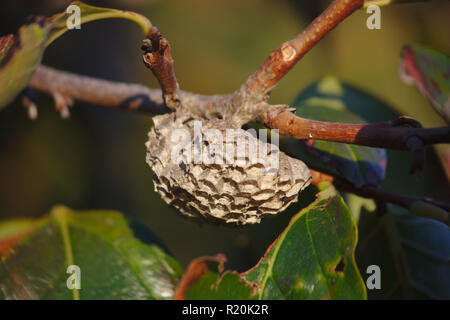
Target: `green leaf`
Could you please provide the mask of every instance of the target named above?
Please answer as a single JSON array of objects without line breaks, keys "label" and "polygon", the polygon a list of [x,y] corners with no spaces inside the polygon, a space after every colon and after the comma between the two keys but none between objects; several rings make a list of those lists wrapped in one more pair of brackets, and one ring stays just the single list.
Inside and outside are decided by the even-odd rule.
[{"label": "green leaf", "polygon": [[380,218],[366,208],[362,209],[359,226],[360,239],[357,249],[357,263],[363,275],[369,265],[379,265],[381,272],[381,290],[368,290],[368,299],[450,299],[450,267],[449,263],[450,251],[450,232],[447,226],[442,223],[410,214],[407,210],[388,204],[388,212]]},{"label": "green leaf", "polygon": [[[23,219],[18,219],[5,221],[1,223],[0,232],[0,244],[6,241],[9,239],[14,238],[21,234],[29,232],[33,227],[36,222],[30,219],[25,219],[21,218]],[[2,252],[0,249],[0,253]]]},{"label": "green leaf", "polygon": [[353,217],[357,224],[359,223],[360,215],[362,210],[365,209],[376,212],[375,211],[377,207],[376,202],[372,199],[364,198],[351,193],[344,193],[343,196],[345,202],[348,206],[353,216]]},{"label": "green leaf", "polygon": [[40,64],[45,47],[45,44],[49,27],[41,27],[38,23],[33,23],[21,27],[15,36],[10,35],[0,38],[0,109],[11,103],[14,99],[26,86],[30,80],[36,68]]},{"label": "green leaf", "polygon": [[[365,278],[369,276],[366,272],[368,265],[378,265],[381,270],[381,289],[367,290],[368,299],[450,299],[450,267],[449,263],[450,251],[450,231],[446,225],[437,221],[416,216],[407,210],[393,205],[388,205],[384,217],[377,216],[377,207],[371,200],[365,199],[363,205],[353,200],[357,196],[348,194],[346,198],[354,216],[359,216],[358,228],[359,232],[359,239],[356,251],[356,260],[361,273]],[[410,162],[410,154],[389,150],[389,165],[387,169],[390,173],[383,184],[383,188],[398,193],[407,195],[441,197],[444,201],[448,193],[447,183],[441,169],[434,160],[430,149],[426,156],[429,165],[425,167],[420,177],[410,178],[404,170],[404,164]],[[428,216],[433,212],[426,212]],[[417,208],[412,208],[417,212]]]},{"label": "green leaf", "polygon": [[[68,30],[67,25],[67,20],[71,14],[64,12],[46,19],[41,17],[35,19],[36,22],[21,27],[16,35],[8,35],[0,38],[0,109],[11,103],[14,99],[26,86],[30,80],[35,70],[39,65],[45,50],[48,45]],[[76,0],[70,4],[80,7],[80,24],[86,23],[92,21],[109,18],[119,18],[132,20],[140,26],[145,35],[147,35],[152,26],[149,20],[145,17],[139,14],[132,12],[120,10],[96,7],[84,4]]]},{"label": "green leaf", "polygon": [[[41,219],[26,223],[14,221],[0,223],[0,246],[12,238],[12,230],[16,229],[22,236],[7,251],[3,250],[0,262],[0,299],[167,299],[171,298],[181,273],[181,269],[177,262],[156,245],[147,245],[136,239],[123,216],[116,211],[93,211],[75,212],[65,207],[58,206],[47,216]],[[78,265],[81,271],[81,289],[68,290],[66,282],[70,274],[65,272],[69,265]]]},{"label": "green leaf", "polygon": [[[74,1],[68,6],[78,6],[80,9],[80,24],[83,24],[92,21],[111,18],[118,18],[130,20],[138,24],[145,36],[148,34],[152,26],[151,22],[144,16],[136,13],[135,12],[97,7],[85,4],[79,1]],[[57,14],[49,18],[47,23],[51,23],[51,30],[47,42],[48,45],[61,35],[69,30],[67,27],[67,21],[70,17],[72,13],[62,12],[64,13]]]},{"label": "green leaf", "polygon": [[437,112],[445,119],[447,123],[450,123],[450,58],[440,52],[427,48],[415,45],[408,45],[403,48],[401,56],[401,61],[400,70],[402,79],[408,84],[414,84],[421,93],[426,97]]},{"label": "green leaf", "polygon": [[[288,226],[273,244],[269,247],[267,252],[257,265],[245,273],[239,274],[231,272],[220,274],[209,272],[186,291],[186,299],[205,299],[209,297],[224,297],[231,299],[365,299],[366,295],[364,284],[356,266],[354,258],[354,252],[357,240],[357,229],[351,214],[341,197],[334,192],[330,195],[327,188],[325,195],[319,196],[317,200],[294,216]],[[237,288],[235,293],[229,288]]]},{"label": "green leaf", "polygon": [[[432,298],[449,299],[449,252],[450,234],[449,229],[444,224],[428,219],[415,216],[405,209],[388,204],[388,210],[384,216],[380,217],[376,215],[377,208],[371,199],[362,199],[354,195],[347,194],[345,198],[354,216],[359,218],[359,238],[356,253],[356,261],[362,275],[367,278],[366,268],[371,265],[379,265],[381,269],[381,290],[367,290],[369,299],[390,299]],[[426,157],[429,163],[419,177],[410,178],[403,167],[410,162],[410,154],[406,152],[398,152],[394,150],[388,150],[389,163],[387,169],[388,174],[382,188],[401,194],[420,196],[429,196],[443,200],[448,199],[448,185],[441,169],[435,161],[432,152],[428,149]],[[399,114],[385,107],[377,107],[367,104],[358,113],[371,122],[377,122],[395,119]]]},{"label": "green leaf", "polygon": [[413,214],[418,216],[427,218],[442,222],[443,223],[449,225],[449,213],[445,210],[441,208],[424,201],[415,201],[408,208],[409,212]]},{"label": "green leaf", "polygon": [[[405,83],[410,84],[414,84],[419,91],[426,97],[433,107],[444,119],[448,123],[450,123],[450,61],[449,57],[434,50],[425,48],[418,46],[413,46],[409,45],[404,47],[401,55],[400,74]],[[433,146],[436,151],[447,176],[448,181],[450,182],[450,149],[449,145],[442,144]]]},{"label": "green leaf", "polygon": [[[384,180],[387,157],[384,149],[372,148],[354,145],[315,140],[306,142],[291,138],[285,137],[279,140],[281,149],[290,155],[303,161],[310,167],[342,178],[359,187],[366,185],[378,185]],[[373,113],[378,113],[378,117],[386,116],[386,106],[378,100],[348,85],[343,84],[333,77],[327,77],[305,89],[296,99],[292,105],[296,110],[296,114],[301,117],[315,120],[351,123],[364,123],[365,121],[359,116],[368,117]]]},{"label": "green leaf", "polygon": [[203,276],[192,286],[188,288],[185,299],[190,300],[195,300],[199,299],[204,300],[254,300],[257,298],[253,291],[252,285],[250,283],[246,283],[239,273],[227,271],[220,275],[215,272],[208,272]]}]

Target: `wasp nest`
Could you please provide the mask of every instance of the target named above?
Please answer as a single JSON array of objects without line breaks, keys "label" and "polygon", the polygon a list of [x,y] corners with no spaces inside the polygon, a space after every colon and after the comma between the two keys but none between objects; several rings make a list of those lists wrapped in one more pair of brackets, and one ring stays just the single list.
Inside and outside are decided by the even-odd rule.
[{"label": "wasp nest", "polygon": [[210,221],[240,224],[249,224],[258,223],[264,215],[279,213],[296,201],[298,193],[309,185],[311,176],[307,166],[301,161],[290,157],[282,152],[273,144],[265,142],[241,128],[233,128],[233,124],[224,120],[197,120],[173,113],[154,117],[154,126],[149,133],[149,139],[146,144],[147,150],[147,161],[154,173],[154,183],[155,189],[167,203],[173,206],[186,216]]}]

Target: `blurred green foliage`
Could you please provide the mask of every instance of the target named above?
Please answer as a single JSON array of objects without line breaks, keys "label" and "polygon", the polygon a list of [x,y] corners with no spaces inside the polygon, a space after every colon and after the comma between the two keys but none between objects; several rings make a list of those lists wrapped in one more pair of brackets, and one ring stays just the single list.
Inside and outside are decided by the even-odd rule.
[{"label": "blurred green foliage", "polygon": [[[171,298],[182,273],[180,265],[155,243],[144,243],[135,238],[128,222],[118,211],[88,211],[76,212],[64,206],[55,206],[48,215],[36,220],[9,220],[0,223],[0,243],[6,244],[3,249],[21,237],[21,245],[1,251],[0,274],[0,300],[19,300],[40,299],[45,300],[76,299],[96,300],[108,299],[112,300],[143,299],[158,300]],[[71,268],[75,264],[82,272],[82,283],[81,280],[81,271],[75,272]],[[75,286],[69,290],[69,284]],[[69,273],[72,278],[67,279]]]}]

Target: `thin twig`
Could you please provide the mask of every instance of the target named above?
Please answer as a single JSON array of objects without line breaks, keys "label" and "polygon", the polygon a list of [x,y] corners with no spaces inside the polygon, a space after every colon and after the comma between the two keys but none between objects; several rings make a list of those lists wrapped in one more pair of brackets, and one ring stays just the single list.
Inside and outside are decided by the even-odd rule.
[{"label": "thin twig", "polygon": [[[162,91],[148,88],[141,85],[114,82],[77,75],[42,66],[38,68],[29,85],[33,88],[53,95],[59,94],[65,97],[79,100],[102,106],[155,113],[163,113],[177,109],[208,119],[213,118],[240,118],[242,122],[257,121],[273,129],[279,129],[281,134],[301,139],[313,139],[361,145],[371,147],[411,150],[413,158],[412,172],[423,167],[425,144],[450,143],[450,127],[424,129],[417,120],[403,117],[388,123],[368,124],[352,124],[325,122],[300,118],[294,114],[285,106],[271,106],[266,103],[272,90],[296,63],[321,39],[348,16],[363,5],[364,0],[334,0],[327,9],[308,26],[306,30],[293,39],[284,43],[274,51],[252,76],[232,95],[203,96],[179,90],[173,67],[174,62],[171,56],[169,43],[156,28],[152,28],[144,45],[144,62],[152,71],[160,83]],[[366,197],[373,198],[380,202],[389,202],[408,208],[414,203],[425,202],[450,211],[450,204],[429,199],[399,195],[372,187],[357,188],[350,184],[334,179],[341,189]],[[325,179],[325,175],[318,175],[316,180]]]},{"label": "thin twig", "polygon": [[[36,71],[27,87],[52,95],[56,92],[72,99],[89,103],[98,106],[119,109],[148,114],[161,114],[170,112],[170,109],[166,107],[163,100],[162,91],[158,89],[154,89],[138,84],[110,81],[72,73],[55,69],[41,64]],[[210,96],[197,94],[181,90],[178,93],[184,110],[204,119],[221,117],[226,113],[233,113],[231,103],[232,99],[232,95],[214,95]]]},{"label": "thin twig", "polygon": [[374,187],[370,186],[366,186],[358,188],[348,183],[338,179],[337,181],[335,178],[334,182],[337,188],[340,190],[353,193],[366,198],[371,198],[376,200],[390,203],[398,205],[407,209],[410,208],[413,203],[418,202],[425,202],[450,212],[450,203],[442,201],[440,201],[425,197],[419,197],[404,195],[384,190]]},{"label": "thin twig", "polygon": [[[355,194],[365,198],[374,199],[377,203],[377,205],[382,205],[387,203],[391,203],[410,210],[414,204],[421,202],[427,203],[439,208],[443,209],[448,212],[450,212],[450,202],[441,201],[425,197],[419,197],[404,195],[384,190],[371,186],[356,187],[351,183],[342,179],[342,178],[327,174],[314,170],[310,169],[312,177],[312,184],[318,186],[320,183],[325,181],[333,183],[338,190]],[[432,217],[431,213],[429,217]]]},{"label": "thin twig", "polygon": [[29,87],[52,95],[56,92],[80,101],[87,102],[96,105],[108,107],[124,109],[132,111],[138,111],[154,113],[154,114],[165,113],[169,111],[164,105],[161,93],[161,90],[153,89],[137,84],[133,84],[103,80],[58,70],[52,68],[47,66],[41,65],[37,69],[32,79],[29,84]]},{"label": "thin twig", "polygon": [[[252,109],[256,113],[253,117],[258,121],[273,129],[279,129],[281,134],[301,139],[313,139],[362,145],[372,147],[388,148],[406,150],[410,149],[407,143],[410,137],[417,136],[425,144],[450,143],[450,127],[435,128],[407,127],[399,127],[396,119],[391,123],[367,124],[350,124],[315,121],[298,117],[283,106],[267,106]],[[148,88],[142,85],[108,81],[57,70],[46,66],[40,65],[29,84],[31,88],[51,94],[58,92],[67,97],[101,106],[126,109],[131,111],[146,112],[157,114],[171,111],[164,106],[160,90]],[[220,117],[226,112],[231,113],[232,96],[228,95],[205,96],[191,93],[180,90],[179,95],[182,105],[194,114],[206,118]]]},{"label": "thin twig", "polygon": [[[419,122],[412,119],[402,118],[390,123],[366,124],[351,124],[324,122],[300,118],[295,115],[285,106],[270,106],[265,102],[271,90],[286,73],[294,66],[296,62],[324,36],[354,11],[363,5],[364,0],[336,0],[300,34],[296,38],[280,45],[238,91],[231,95],[204,96],[180,91],[175,77],[169,43],[156,28],[152,28],[144,47],[144,62],[153,71],[162,88],[165,105],[172,110],[178,109],[207,119],[212,118],[230,119],[241,125],[251,121],[257,121],[273,129],[279,129],[281,134],[301,139],[313,139],[361,145],[371,147],[411,150],[413,159],[411,172],[418,171],[424,164],[424,145],[450,142],[450,127],[423,129]],[[61,73],[40,67],[30,85],[35,88],[54,94],[58,92],[66,96],[98,104],[117,107],[124,104],[131,110],[142,110],[141,105],[150,104],[157,111],[163,111],[161,98],[156,96],[161,92],[137,85],[115,84],[106,81],[83,77]],[[413,127],[404,128],[400,125],[408,125]],[[131,94],[126,93],[127,90],[135,91]]]},{"label": "thin twig", "polygon": [[247,95],[258,97],[262,101],[267,101],[269,95],[272,90],[278,83],[289,71],[311,48],[348,16],[363,5],[364,0],[335,0],[330,5],[322,14],[318,17],[301,33],[295,38],[284,43],[271,53],[267,60],[263,63],[255,73],[251,75],[243,86]]},{"label": "thin twig", "polygon": [[174,71],[174,62],[170,52],[170,45],[167,39],[163,37],[159,30],[155,27],[152,27],[148,36],[148,39],[144,40],[144,44],[142,48],[144,51],[143,59],[144,63],[153,73],[157,79],[161,87],[165,103],[172,110],[179,108],[180,102],[178,95],[179,86]]}]

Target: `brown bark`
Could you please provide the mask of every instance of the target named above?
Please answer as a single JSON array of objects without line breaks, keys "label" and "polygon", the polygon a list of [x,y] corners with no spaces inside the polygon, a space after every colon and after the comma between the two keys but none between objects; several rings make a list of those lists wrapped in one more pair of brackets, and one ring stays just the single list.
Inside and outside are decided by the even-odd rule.
[{"label": "brown bark", "polygon": [[138,111],[156,113],[164,113],[170,111],[165,107],[161,94],[161,90],[155,89],[150,89],[142,85],[108,81],[57,70],[47,66],[41,65],[37,69],[29,84],[31,88],[50,94],[56,92],[80,101],[87,102],[96,105],[121,109],[125,109],[131,111]]},{"label": "brown bark", "polygon": [[281,134],[299,139],[313,139],[352,144],[381,148],[387,148],[403,150],[417,149],[419,147],[417,142],[411,144],[410,140],[414,137],[418,138],[424,145],[450,142],[450,127],[430,128],[423,128],[399,127],[395,123],[391,122],[372,124],[350,124],[319,121],[301,118],[297,116],[288,110],[284,110],[277,107],[270,107],[261,113],[259,120],[269,128],[278,129]]},{"label": "brown bark", "polygon": [[[321,39],[349,15],[364,4],[364,0],[336,0],[296,38],[281,44],[258,69],[233,95],[203,96],[179,90],[173,67],[174,62],[171,56],[169,43],[156,28],[152,28],[144,47],[144,62],[152,71],[158,80],[162,90],[149,89],[141,85],[106,81],[55,70],[44,66],[39,67],[30,83],[30,87],[55,95],[56,94],[102,106],[155,113],[162,113],[177,109],[205,118],[239,118],[243,124],[252,121],[257,121],[273,129],[278,129],[281,134],[299,139],[313,139],[361,145],[371,147],[410,150],[412,154],[412,172],[419,170],[424,164],[424,145],[440,143],[450,143],[450,127],[425,129],[414,119],[403,117],[388,123],[368,124],[352,124],[325,122],[296,117],[286,106],[271,106],[266,103],[272,90],[289,70]],[[380,197],[389,202],[407,207],[412,201],[432,201],[404,196],[394,196],[378,189],[367,188],[363,190],[352,189],[356,194],[375,198]],[[439,206],[448,210],[448,203]],[[344,184],[343,188],[353,188]]]},{"label": "brown bark", "polygon": [[170,45],[167,39],[163,37],[159,30],[153,26],[148,35],[148,39],[144,40],[144,44],[142,48],[144,51],[143,59],[144,63],[153,73],[159,82],[160,86],[162,90],[165,103],[172,111],[179,107],[180,101],[178,97],[178,91],[179,87],[174,70],[174,62],[170,52]]},{"label": "brown bark", "polygon": [[335,0],[330,5],[322,14],[318,17],[301,33],[295,38],[282,44],[275,50],[270,55],[254,74],[250,76],[244,85],[247,94],[258,97],[267,102],[269,94],[278,83],[289,71],[311,48],[348,16],[363,5],[364,0]]}]

